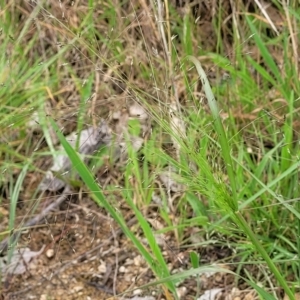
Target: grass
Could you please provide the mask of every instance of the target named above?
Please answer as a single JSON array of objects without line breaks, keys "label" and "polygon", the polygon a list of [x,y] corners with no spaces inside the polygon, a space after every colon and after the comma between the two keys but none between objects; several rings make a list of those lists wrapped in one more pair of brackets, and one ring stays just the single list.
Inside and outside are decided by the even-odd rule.
[{"label": "grass", "polygon": [[[152,13],[157,16],[158,22],[148,14],[140,15],[141,4],[124,1],[123,10],[110,2],[102,6],[90,0],[88,5],[74,8],[56,5],[51,8],[44,4],[24,8],[2,2],[5,16],[2,20],[1,54],[0,93],[1,163],[2,207],[9,205],[9,219],[3,232],[11,232],[20,228],[38,205],[35,192],[28,200],[22,222],[16,220],[18,200],[26,185],[27,175],[40,174],[37,178],[42,178],[44,168],[42,162],[50,155],[55,157],[57,153],[53,135],[55,131],[72,162],[74,173],[78,172],[87,190],[93,194],[93,200],[113,217],[151,268],[157,279],[145,287],[161,284],[166,298],[177,297],[176,285],[187,278],[220,267],[202,266],[197,255],[190,254],[192,268],[175,275],[171,274],[161,248],[157,244],[156,234],[173,235],[178,246],[192,245],[187,234],[191,228],[203,229],[207,234],[218,233],[226,245],[236,250],[236,278],[242,278],[264,299],[276,299],[280,297],[276,287],[281,287],[291,300],[299,288],[299,210],[298,169],[299,165],[298,104],[299,87],[297,54],[294,49],[298,42],[294,26],[300,12],[296,4],[288,9],[276,2],[276,10],[290,25],[280,30],[279,36],[271,34],[267,23],[262,21],[258,7],[250,14],[242,7],[232,7],[240,11],[241,18],[227,25],[225,32],[231,32],[232,36],[219,34],[226,9],[220,6],[212,19],[216,40],[215,52],[207,52],[205,39],[199,41],[204,28],[192,7],[179,16],[178,9],[168,4],[163,21],[160,7],[152,6]],[[123,174],[119,188],[108,186],[105,191],[112,193],[107,197],[94,179],[94,167],[101,153],[87,167],[63,137],[74,130],[79,134],[89,124],[97,124],[100,118],[107,118],[112,106],[118,111],[136,101],[144,107],[151,121],[152,132],[147,137],[141,150],[137,152],[131,147],[130,136],[141,137],[143,129],[139,117],[128,121],[128,134],[123,135],[129,157],[119,171]],[[124,216],[111,202],[111,198],[122,199],[134,214],[147,245],[127,227]],[[160,193],[161,204],[157,205],[158,217],[164,228],[153,228],[149,223],[153,193]],[[173,191],[162,186],[156,189],[157,177],[163,172],[167,173],[169,182],[182,186],[176,199]],[[217,68],[217,83],[210,85],[206,78],[212,68]],[[33,119],[33,111],[39,118],[34,122],[39,128],[35,134],[27,122]],[[243,263],[251,264],[258,273],[247,271]],[[68,13],[69,23],[61,16]],[[218,79],[224,71],[227,79]],[[11,255],[16,244],[9,249]],[[233,23],[240,22],[238,29]],[[45,107],[45,98],[50,106]]]}]

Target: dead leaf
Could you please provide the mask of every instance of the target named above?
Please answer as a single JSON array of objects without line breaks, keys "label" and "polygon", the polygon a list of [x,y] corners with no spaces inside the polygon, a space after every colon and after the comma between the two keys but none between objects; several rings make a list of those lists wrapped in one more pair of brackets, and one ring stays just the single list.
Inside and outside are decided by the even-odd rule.
[{"label": "dead leaf", "polygon": [[[102,146],[105,145],[109,145],[111,141],[111,133],[109,128],[106,122],[102,121],[97,128],[90,127],[82,131],[79,138],[78,151],[82,158],[82,160],[85,160],[85,156],[91,154]],[[57,191],[63,188],[67,184],[62,180],[57,177],[57,173],[63,176],[67,174],[71,169],[72,164],[68,156],[65,152],[62,146],[60,146],[60,153],[54,158],[53,165],[50,170],[47,171],[45,176],[38,188],[41,191],[49,190],[50,191]],[[75,149],[78,137],[78,134],[73,132],[66,138],[70,145]]]},{"label": "dead leaf", "polygon": [[172,192],[178,192],[183,191],[184,187],[183,185],[176,182],[174,178],[176,177],[176,173],[171,170],[167,170],[160,173],[159,177],[161,181],[162,181],[166,188],[168,190]]},{"label": "dead leaf", "polygon": [[26,270],[30,267],[30,263],[31,261],[42,253],[45,247],[44,245],[38,252],[32,251],[28,248],[15,249],[12,256],[11,261],[9,265],[7,265],[7,256],[0,258],[0,264],[2,271],[3,274],[14,274],[12,275],[22,274],[26,272]]}]

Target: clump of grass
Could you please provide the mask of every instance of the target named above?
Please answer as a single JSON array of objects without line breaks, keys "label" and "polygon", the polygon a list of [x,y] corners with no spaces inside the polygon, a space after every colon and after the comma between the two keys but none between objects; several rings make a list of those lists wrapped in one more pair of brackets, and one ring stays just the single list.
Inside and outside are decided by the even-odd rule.
[{"label": "clump of grass", "polygon": [[[135,30],[131,28],[130,22],[124,17],[124,24],[117,18],[115,7],[109,2],[103,9],[91,0],[90,5],[93,9],[83,8],[81,23],[74,19],[74,28],[68,26],[55,17],[50,23],[60,46],[55,54],[42,50],[42,60],[35,53],[30,61],[18,60],[34,51],[35,42],[39,40],[38,34],[32,35],[27,46],[23,47],[27,34],[31,33],[30,20],[48,13],[47,7],[36,5],[23,28],[14,31],[9,15],[4,25],[3,49],[13,49],[7,58],[2,50],[0,82],[6,83],[0,93],[2,107],[0,125],[4,130],[3,138],[7,142],[0,145],[0,155],[6,159],[1,165],[2,172],[10,183],[10,218],[8,229],[14,230],[17,201],[26,173],[39,170],[33,162],[49,154],[55,155],[49,124],[53,127],[77,171],[98,204],[106,209],[117,222],[147,262],[158,279],[154,284],[162,284],[167,296],[167,289],[176,297],[176,284],[189,276],[197,275],[211,268],[201,266],[191,257],[194,269],[175,275],[171,275],[161,249],[157,244],[155,234],[162,232],[175,234],[179,247],[187,230],[192,227],[204,228],[209,232],[213,230],[229,238],[227,243],[233,235],[242,260],[246,261],[259,252],[258,260],[253,263],[264,268],[260,255],[290,299],[295,299],[290,284],[286,279],[291,271],[283,266],[287,259],[291,259],[291,269],[294,274],[299,274],[299,268],[292,258],[299,253],[298,233],[299,229],[299,208],[296,203],[298,179],[298,133],[293,129],[299,84],[297,80],[297,69],[291,61],[289,50],[289,31],[283,31],[279,37],[271,38],[265,35],[265,27],[254,18],[245,16],[240,21],[245,32],[239,32],[236,26],[234,36],[236,60],[234,64],[224,53],[209,53],[208,58],[232,76],[229,80],[211,88],[198,60],[189,55],[201,56],[205,53],[205,49],[198,49],[199,42],[195,37],[197,28],[192,9],[185,11],[183,18],[179,18],[174,7],[153,6],[158,23],[148,18],[148,26],[158,31],[152,35],[165,37],[162,49],[148,46],[154,41],[145,34],[145,24],[138,19],[139,4],[132,7]],[[92,173],[66,141],[63,134],[76,128],[79,135],[86,122],[86,115],[90,113],[93,124],[104,115],[102,102],[97,106],[93,96],[98,93],[121,108],[127,100],[116,103],[111,95],[119,91],[119,98],[124,98],[124,84],[127,91],[126,96],[137,101],[146,108],[153,121],[153,133],[145,143],[141,155],[132,150],[128,141],[128,161],[124,168],[123,187],[116,190],[134,213],[148,244],[143,244],[127,226],[122,215],[103,194]],[[149,208],[154,190],[156,174],[167,170],[185,187],[178,204],[174,203],[176,218],[171,217],[169,203],[172,194],[161,191],[163,203],[159,209],[159,216],[166,224],[166,228],[158,230],[151,228],[142,212]],[[59,104],[70,108],[75,98],[77,102],[68,115],[58,116],[56,122],[44,114],[44,97],[50,98],[53,105]],[[26,123],[32,116],[31,110],[38,110],[42,135],[37,142],[32,135],[26,140]],[[269,47],[282,40],[283,69],[279,69]],[[278,91],[284,106],[264,100],[270,86]],[[259,59],[243,53],[240,46],[248,42],[259,49]],[[204,87],[209,109],[206,113],[199,103],[197,85]],[[249,274],[248,281],[265,300],[272,297],[258,286],[254,274]],[[215,27],[220,31],[223,11],[220,9],[214,20]],[[140,130],[138,122],[132,121],[130,134],[139,135]],[[72,50],[84,61],[73,68]],[[187,58],[193,62],[198,72],[197,78],[188,68]],[[218,34],[217,48],[223,50],[227,44]],[[92,15],[98,10],[105,10],[98,21]],[[236,222],[237,228],[229,227],[228,218]],[[293,220],[289,229],[283,226],[289,219]],[[18,148],[10,143],[23,139]],[[51,152],[42,148],[45,139]],[[288,15],[297,19],[297,14],[291,10]],[[220,119],[224,111],[229,116],[225,120]],[[248,37],[241,44],[238,36]],[[143,46],[138,46],[135,39],[140,39]],[[65,125],[67,129],[62,133],[59,128]],[[174,80],[177,75],[184,78],[180,81]],[[165,19],[159,10],[164,9]],[[136,74],[143,79],[137,82]],[[149,90],[149,81],[154,87]],[[283,117],[278,120],[277,112]],[[240,264],[237,271],[244,269]],[[18,181],[13,177],[18,173]],[[272,145],[270,150],[266,141]],[[116,191],[115,186],[108,189]],[[162,82],[168,82],[168,88]],[[178,92],[183,85],[183,92]],[[180,39],[181,45],[175,43]]]}]

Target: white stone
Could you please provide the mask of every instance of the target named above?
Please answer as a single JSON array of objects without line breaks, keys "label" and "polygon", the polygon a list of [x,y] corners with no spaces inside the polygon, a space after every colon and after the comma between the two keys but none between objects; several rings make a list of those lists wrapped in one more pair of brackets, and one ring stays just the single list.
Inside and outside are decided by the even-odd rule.
[{"label": "white stone", "polygon": [[107,272],[107,268],[105,262],[101,261],[101,263],[98,267],[98,272],[104,274]]},{"label": "white stone", "polygon": [[133,294],[136,295],[141,295],[143,293],[142,289],[137,289],[133,291]]},{"label": "white stone", "polygon": [[127,271],[127,270],[124,266],[120,266],[119,271],[121,273],[126,273]]},{"label": "white stone", "polygon": [[46,251],[46,255],[49,259],[53,257],[54,257],[54,249],[51,248]]}]

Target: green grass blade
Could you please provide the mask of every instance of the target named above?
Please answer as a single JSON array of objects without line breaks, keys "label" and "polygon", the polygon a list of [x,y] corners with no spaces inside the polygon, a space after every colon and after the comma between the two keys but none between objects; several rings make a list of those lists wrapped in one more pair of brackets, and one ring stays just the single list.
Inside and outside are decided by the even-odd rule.
[{"label": "green grass blade", "polygon": [[[95,181],[93,176],[76,151],[72,148],[63,135],[54,121],[50,118],[51,125],[55,130],[60,141],[72,163],[74,167],[80,175],[82,179],[91,192],[94,194],[94,198],[97,204],[103,206],[120,226],[126,235],[134,244],[140,252],[154,272],[158,277],[166,276],[165,272],[161,272],[161,266],[155,262],[154,258],[150,255],[148,251],[128,228],[123,218],[116,210],[107,200],[104,196],[99,186]],[[175,291],[174,285],[168,281],[167,285],[169,289],[173,292]],[[139,222],[140,220],[140,214],[139,216]]]},{"label": "green grass blade", "polygon": [[259,49],[264,60],[264,61],[270,69],[273,74],[278,82],[282,84],[283,82],[280,71],[279,70],[273,58],[265,44],[262,40],[260,35],[253,23],[247,15],[246,19],[252,33],[253,33],[253,37],[255,42]]},{"label": "green grass blade", "polygon": [[[14,230],[14,226],[16,214],[16,209],[19,198],[19,195],[22,188],[23,182],[27,173],[30,162],[28,162],[22,169],[21,173],[19,175],[17,180],[15,184],[10,198],[9,209],[9,231],[12,233]],[[11,234],[9,242],[8,261],[8,263],[10,263],[18,237],[17,237],[12,234]]]},{"label": "green grass blade", "polygon": [[261,299],[266,300],[278,300],[275,297],[267,292],[262,288],[258,285],[251,281],[246,279],[244,279],[247,283],[253,287],[261,297]]},{"label": "green grass blade", "polygon": [[232,197],[227,198],[229,207],[233,211],[237,211],[238,207],[237,198],[236,186],[236,182],[233,163],[231,156],[231,151],[229,146],[228,141],[222,122],[221,118],[219,114],[219,110],[217,102],[214,96],[208,80],[206,75],[200,63],[196,58],[192,56],[186,57],[193,62],[201,79],[211,112],[214,119],[214,123],[216,131],[218,134],[220,142],[223,159],[224,159],[230,182],[231,189],[232,193]]}]

